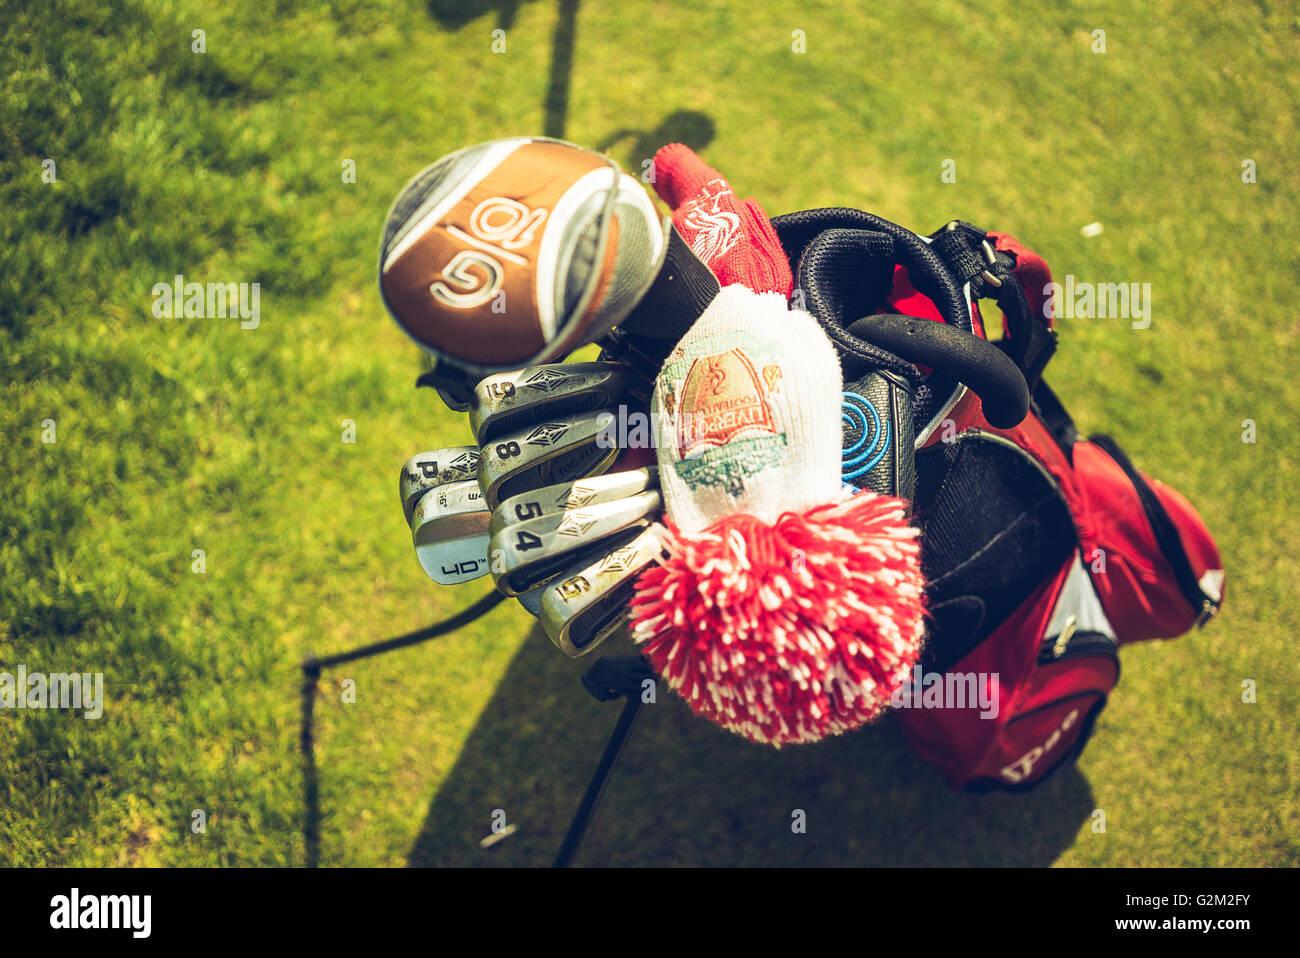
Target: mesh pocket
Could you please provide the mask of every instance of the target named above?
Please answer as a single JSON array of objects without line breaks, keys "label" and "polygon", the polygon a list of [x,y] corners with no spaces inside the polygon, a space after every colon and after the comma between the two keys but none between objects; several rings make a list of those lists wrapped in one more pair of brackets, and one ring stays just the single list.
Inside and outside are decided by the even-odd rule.
[{"label": "mesh pocket", "polygon": [[921,664],[928,670],[946,671],[995,630],[1043,583],[1045,571],[1057,569],[1077,547],[1077,536],[1065,502],[1051,478],[1024,451],[999,436],[972,430],[918,452],[914,519],[922,533],[922,563],[932,620]]}]

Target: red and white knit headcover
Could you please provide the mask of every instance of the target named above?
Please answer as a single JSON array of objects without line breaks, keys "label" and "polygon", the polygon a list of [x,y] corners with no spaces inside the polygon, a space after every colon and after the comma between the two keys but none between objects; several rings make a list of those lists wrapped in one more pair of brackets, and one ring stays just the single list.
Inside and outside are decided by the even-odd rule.
[{"label": "red and white knit headcover", "polygon": [[674,143],[656,156],[655,189],[675,209],[674,222],[692,248],[716,272],[724,288],[670,355],[657,378],[652,403],[670,557],[641,576],[632,606],[632,635],[654,666],[695,712],[756,742],[778,745],[813,741],[863,725],[877,716],[917,659],[923,634],[923,590],[919,546],[904,500],[845,490],[840,483],[842,374],[833,347],[812,315],[788,307],[791,271],[765,213],[753,200],[740,204],[724,179],[685,147]]}]

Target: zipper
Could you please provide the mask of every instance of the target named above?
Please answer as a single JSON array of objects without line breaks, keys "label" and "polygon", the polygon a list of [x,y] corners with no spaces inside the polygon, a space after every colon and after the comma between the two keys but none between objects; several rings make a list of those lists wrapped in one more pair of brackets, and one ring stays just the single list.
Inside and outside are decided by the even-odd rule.
[{"label": "zipper", "polygon": [[1137,492],[1158,547],[1172,570],[1179,590],[1196,614],[1195,625],[1202,628],[1218,611],[1219,604],[1207,595],[1199,584],[1175,526],[1157,495],[1116,442],[1109,436],[1100,434],[1089,437],[1091,441],[1104,451],[1124,472]]},{"label": "zipper", "polygon": [[1076,631],[1073,627],[1073,617],[1071,617],[1061,635],[1056,637],[1047,637],[1043,640],[1038,658],[1038,665],[1044,665],[1083,655],[1104,655],[1117,659],[1117,641],[1104,633],[1090,630]]}]

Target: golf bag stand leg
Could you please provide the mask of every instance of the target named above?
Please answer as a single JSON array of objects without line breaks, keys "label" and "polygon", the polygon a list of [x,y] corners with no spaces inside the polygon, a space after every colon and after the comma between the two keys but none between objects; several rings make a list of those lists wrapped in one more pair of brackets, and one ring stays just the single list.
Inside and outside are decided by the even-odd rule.
[{"label": "golf bag stand leg", "polygon": [[618,658],[609,657],[598,660],[582,677],[583,686],[599,701],[609,701],[621,697],[626,699],[625,705],[572,821],[554,864],[558,868],[567,867],[571,862],[584,836],[606,783],[634,726],[642,705],[645,680],[655,682],[657,677],[643,657]]}]

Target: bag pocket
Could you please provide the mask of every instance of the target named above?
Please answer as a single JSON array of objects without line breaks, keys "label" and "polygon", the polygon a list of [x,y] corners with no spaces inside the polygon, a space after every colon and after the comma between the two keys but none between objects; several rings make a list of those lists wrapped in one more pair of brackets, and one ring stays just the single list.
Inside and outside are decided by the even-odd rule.
[{"label": "bag pocket", "polygon": [[1077,479],[1088,500],[1089,524],[1096,532],[1097,555],[1085,554],[1097,591],[1121,643],[1153,638],[1171,638],[1208,622],[1218,611],[1222,603],[1224,575],[1219,554],[1209,530],[1189,502],[1170,487],[1145,477],[1110,436],[1098,435],[1073,447]]},{"label": "bag pocket", "polygon": [[1010,703],[1012,711],[971,773],[965,788],[979,792],[991,789],[1024,790],[1032,787],[1075,759],[1085,746],[1096,720],[1119,677],[1118,640],[1078,555],[1072,560],[1037,649],[1031,671]]},{"label": "bag pocket", "polygon": [[966,785],[968,791],[1008,790],[1019,791],[1030,789],[1078,758],[1091,735],[1095,723],[1119,677],[1118,643],[1112,635],[1085,630],[1045,637],[1040,650],[1037,667],[1017,702],[1017,714],[1004,726]]}]

